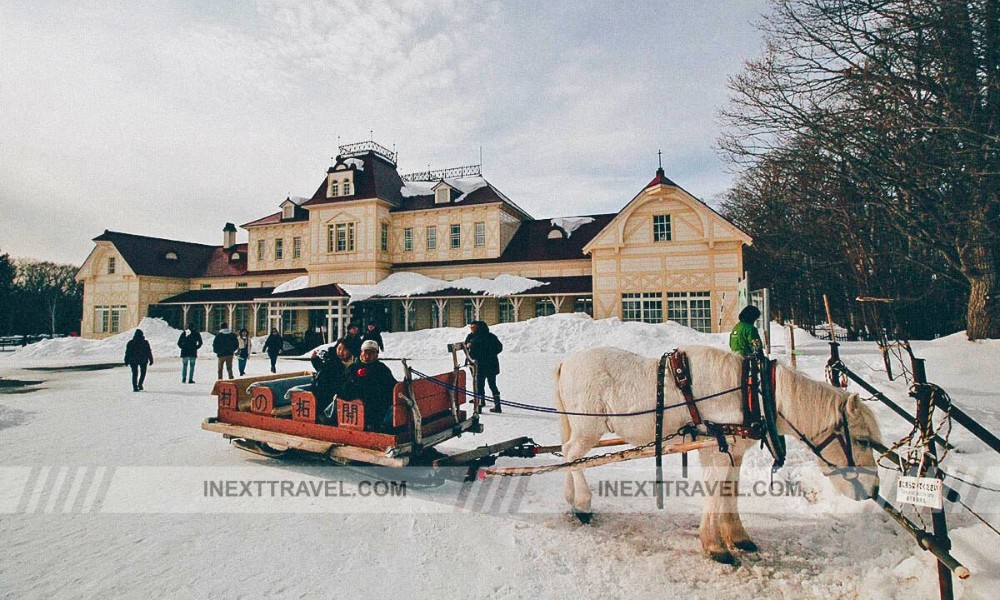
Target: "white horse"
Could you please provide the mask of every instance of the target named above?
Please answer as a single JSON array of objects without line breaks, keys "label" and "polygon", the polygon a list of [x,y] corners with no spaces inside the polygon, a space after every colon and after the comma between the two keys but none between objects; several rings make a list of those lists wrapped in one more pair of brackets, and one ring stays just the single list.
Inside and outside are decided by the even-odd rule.
[{"label": "white horse", "polygon": [[[881,441],[875,416],[855,395],[808,378],[791,369],[778,364],[775,379],[775,400],[780,416],[777,420],[778,433],[798,438],[800,432],[814,447],[830,441],[819,451],[827,475],[841,493],[871,497],[877,493],[878,477],[869,443]],[[644,411],[656,408],[657,361],[618,348],[596,348],[570,354],[557,368],[555,402],[557,410],[581,413],[618,414]],[[621,417],[565,415],[561,415],[562,451],[567,462],[583,457],[609,431],[617,434],[633,445],[645,445],[655,440],[655,414]],[[705,504],[699,532],[703,550],[715,561],[733,563],[733,547],[750,552],[757,550],[740,521],[735,494],[710,495]],[[692,393],[696,399],[740,386],[743,360],[739,355],[712,347],[680,348],[689,356]],[[706,481],[731,484],[704,487],[718,491],[737,484],[743,453],[755,442],[738,438],[729,438],[732,458],[713,447],[698,450]],[[735,391],[697,403],[702,419],[716,423],[742,423],[741,392]],[[574,513],[586,524],[591,517],[591,493],[581,468],[567,473],[565,493]],[[663,432],[666,437],[692,420],[684,406],[664,411]],[[685,402],[667,366],[664,384],[664,405]],[[835,469],[849,465],[848,446],[858,469]],[[845,419],[850,434],[830,438],[842,428]]]}]

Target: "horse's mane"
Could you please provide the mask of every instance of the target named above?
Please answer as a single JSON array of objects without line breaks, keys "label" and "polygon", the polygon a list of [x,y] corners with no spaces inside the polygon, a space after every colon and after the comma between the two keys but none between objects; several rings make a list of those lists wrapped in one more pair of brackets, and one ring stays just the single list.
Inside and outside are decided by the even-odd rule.
[{"label": "horse's mane", "polygon": [[813,431],[802,431],[809,436],[834,427],[843,414],[848,418],[852,434],[856,438],[877,441],[881,441],[878,424],[874,413],[860,401],[857,394],[847,392],[824,382],[816,381],[789,367],[779,364],[776,370],[776,387],[778,391],[778,409],[793,423],[802,428],[807,426]]}]

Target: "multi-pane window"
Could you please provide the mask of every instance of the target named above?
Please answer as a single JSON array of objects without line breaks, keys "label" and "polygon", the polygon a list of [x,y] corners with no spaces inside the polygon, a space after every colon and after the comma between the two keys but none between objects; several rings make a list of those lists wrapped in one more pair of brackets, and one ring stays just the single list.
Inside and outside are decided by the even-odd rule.
[{"label": "multi-pane window", "polygon": [[498,319],[500,323],[515,322],[514,307],[512,300],[508,298],[504,298],[499,301],[499,312]]},{"label": "multi-pane window", "polygon": [[536,316],[540,317],[555,314],[555,305],[551,299],[547,298],[538,298],[535,303],[535,308]]},{"label": "multi-pane window", "polygon": [[464,322],[468,324],[476,320],[475,307],[474,302],[470,299],[465,299],[463,303],[463,312]]},{"label": "multi-pane window", "polygon": [[389,241],[389,223],[381,223],[381,242],[380,246],[382,251],[388,251]]},{"label": "multi-pane window", "polygon": [[354,223],[339,223],[337,224],[328,225],[328,252],[353,252],[355,249],[355,227]]},{"label": "multi-pane window", "polygon": [[403,229],[403,249],[408,252],[413,250],[413,227],[408,227]]},{"label": "multi-pane window", "polygon": [[330,196],[333,197],[339,196],[339,185],[338,181],[332,181],[330,187]]},{"label": "multi-pane window", "polygon": [[426,231],[427,249],[432,250],[436,249],[436,226],[427,226]]},{"label": "multi-pane window", "polygon": [[593,298],[577,298],[574,303],[574,313],[584,313],[593,316]]},{"label": "multi-pane window", "polygon": [[293,237],[293,241],[292,258],[297,259],[301,257],[302,237]]},{"label": "multi-pane window", "polygon": [[343,182],[343,193],[346,197],[346,195],[351,195],[351,183],[348,179]]},{"label": "multi-pane window", "polygon": [[668,319],[701,332],[711,333],[711,309],[710,292],[703,291],[701,292],[672,292],[667,294],[668,308]]},{"label": "multi-pane window", "polygon": [[671,224],[670,215],[653,215],[653,238],[654,242],[669,241],[671,240]]},{"label": "multi-pane window", "polygon": [[662,294],[658,292],[653,293],[622,293],[622,321],[637,321],[649,323],[663,323]]},{"label": "multi-pane window", "polygon": [[264,261],[265,251],[265,240],[258,240],[257,245],[257,261]]},{"label": "multi-pane window", "polygon": [[282,312],[282,332],[291,332],[296,331],[298,323],[297,324],[298,311],[294,310],[286,310]]},{"label": "multi-pane window", "polygon": [[276,238],[274,246],[274,256],[275,260],[283,260],[283,238]]},{"label": "multi-pane window", "polygon": [[477,247],[485,246],[486,239],[485,228],[485,222],[475,222],[475,232],[474,245]]},{"label": "multi-pane window", "polygon": [[239,288],[246,288],[248,287],[248,283],[246,282],[237,282],[236,287]]},{"label": "multi-pane window", "polygon": [[113,306],[95,306],[95,313],[94,328],[96,333],[118,333],[120,330],[120,326],[128,307],[121,305],[115,305]]},{"label": "multi-pane window", "polygon": [[450,248],[454,249],[461,247],[461,224],[452,224],[450,227]]},{"label": "multi-pane window", "polygon": [[116,271],[116,258],[114,257],[109,257],[108,260],[108,274],[114,274]]},{"label": "multi-pane window", "polygon": [[404,331],[414,331],[416,324],[416,303],[412,301],[401,306],[401,312],[406,311],[400,318],[403,323]]},{"label": "multi-pane window", "polygon": [[441,187],[435,191],[435,203],[440,204],[449,202],[451,197],[450,194],[450,189],[447,187]]}]

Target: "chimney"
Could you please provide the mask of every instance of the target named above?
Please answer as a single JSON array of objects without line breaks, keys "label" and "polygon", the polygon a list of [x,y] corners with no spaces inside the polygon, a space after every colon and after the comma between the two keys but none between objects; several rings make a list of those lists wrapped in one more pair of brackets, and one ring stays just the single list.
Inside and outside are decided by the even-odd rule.
[{"label": "chimney", "polygon": [[223,248],[227,249],[231,248],[236,245],[236,226],[232,223],[226,223],[223,230],[224,236]]}]

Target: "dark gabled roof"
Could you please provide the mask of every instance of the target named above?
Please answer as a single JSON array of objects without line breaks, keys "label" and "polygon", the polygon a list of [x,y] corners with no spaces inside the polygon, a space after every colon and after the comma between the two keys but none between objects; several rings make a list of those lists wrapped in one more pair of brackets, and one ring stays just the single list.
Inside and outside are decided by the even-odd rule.
[{"label": "dark gabled roof", "polygon": [[267,270],[247,271],[245,275],[252,276],[267,276],[274,275],[297,274],[301,274],[303,275],[309,273],[305,268],[290,268],[288,269],[277,269]]},{"label": "dark gabled roof", "polygon": [[[246,274],[248,261],[247,256],[248,246],[244,243],[228,249],[216,247],[203,267],[200,277],[224,277],[241,276]],[[238,258],[234,259],[234,254],[238,253]]]},{"label": "dark gabled roof", "polygon": [[[222,251],[221,247],[111,231],[107,230],[102,234],[92,239],[96,242],[105,241],[112,243],[132,270],[138,275],[188,278],[200,276],[217,251]],[[167,255],[172,252],[177,255],[177,259],[168,259]]]},{"label": "dark gabled roof", "polygon": [[[432,189],[443,183],[451,187],[451,202],[439,204],[435,203],[435,194],[431,192],[424,194],[408,196],[404,196],[402,203],[390,210],[393,212],[399,212],[484,204],[504,204],[511,208],[521,219],[530,220],[531,216],[511,201],[484,178],[479,176],[467,179],[481,180],[484,185],[467,193],[463,193],[458,186],[462,179],[439,180],[433,187],[429,185],[435,182],[418,182]],[[415,188],[411,186],[411,191]]]},{"label": "dark gabled roof", "polygon": [[[403,199],[401,192],[403,183],[395,165],[376,153],[369,152],[363,155],[347,157],[338,156],[335,165],[328,170],[328,174],[336,171],[338,166],[346,166],[348,170],[354,171],[353,179],[354,183],[351,195],[327,198],[327,177],[325,177],[313,196],[306,202],[301,205],[307,209],[315,206],[375,197],[385,200],[394,205],[399,205]],[[362,161],[364,167],[358,168],[354,163],[358,160]]]},{"label": "dark gabled roof", "polygon": [[295,206],[294,218],[288,219],[282,218],[283,212],[281,211],[242,225],[240,226],[245,229],[251,227],[275,224],[298,222],[304,221],[308,221],[308,212],[300,206]]},{"label": "dark gabled roof", "polygon": [[190,290],[174,296],[161,300],[156,304],[191,304],[221,302],[250,302],[257,298],[269,296],[274,287],[264,287],[256,288],[245,287],[241,288],[209,289]]},{"label": "dark gabled roof", "polygon": [[318,286],[303,288],[286,292],[279,293],[268,296],[271,299],[300,299],[317,298],[340,297],[348,297],[348,294],[337,283],[333,283]]},{"label": "dark gabled roof", "polygon": [[671,180],[665,176],[665,173],[662,167],[657,169],[655,177],[643,188],[646,189],[660,184],[676,187],[680,187]]},{"label": "dark gabled roof", "polygon": [[588,215],[595,220],[575,229],[568,238],[548,239],[549,233],[554,229],[550,218],[523,222],[499,258],[399,263],[393,265],[393,270],[406,270],[410,268],[421,267],[463,265],[497,263],[549,261],[556,260],[574,260],[588,258],[581,249],[610,223],[617,213],[610,214]]}]

